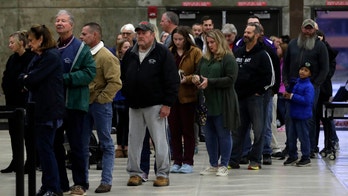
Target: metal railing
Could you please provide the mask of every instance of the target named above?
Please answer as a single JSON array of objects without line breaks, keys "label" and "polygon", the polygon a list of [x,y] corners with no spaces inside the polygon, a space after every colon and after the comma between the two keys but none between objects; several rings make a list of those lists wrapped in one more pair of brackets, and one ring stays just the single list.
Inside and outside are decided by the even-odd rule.
[{"label": "metal railing", "polygon": [[25,190],[24,181],[24,135],[25,129],[31,134],[27,134],[26,140],[28,149],[27,150],[28,181],[28,196],[36,196],[36,157],[35,139],[34,122],[33,120],[34,116],[34,103],[29,103],[26,109],[22,108],[18,108],[12,109],[5,106],[0,106],[0,119],[13,119],[15,123],[15,131],[18,135],[15,142],[19,147],[17,152],[13,152],[14,159],[18,162],[15,163],[16,167],[15,169],[16,173],[16,196],[24,196],[24,188]]}]

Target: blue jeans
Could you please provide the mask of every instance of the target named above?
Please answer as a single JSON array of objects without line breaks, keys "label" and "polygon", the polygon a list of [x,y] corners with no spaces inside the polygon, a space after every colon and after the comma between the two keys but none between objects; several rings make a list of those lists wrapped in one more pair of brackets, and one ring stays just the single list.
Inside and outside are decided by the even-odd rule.
[{"label": "blue jeans", "polygon": [[302,159],[309,159],[310,154],[310,150],[309,129],[309,125],[308,120],[306,120],[292,119],[292,124],[291,128],[288,132],[288,139],[287,139],[289,150],[289,157],[293,158],[297,158],[298,157],[297,148],[297,137],[301,143],[301,147]]},{"label": "blue jeans", "polygon": [[272,154],[272,149],[271,145],[272,139],[272,131],[271,127],[272,121],[273,101],[273,99],[272,90],[268,90],[265,95],[264,100],[265,117],[264,132],[264,139],[263,154]]},{"label": "blue jeans", "polygon": [[239,164],[242,155],[246,134],[249,134],[250,126],[252,123],[252,128],[254,135],[254,140],[251,151],[249,153],[248,157],[251,162],[261,163],[261,157],[263,149],[263,145],[264,135],[263,133],[264,127],[264,95],[253,95],[241,100],[239,100],[241,124],[237,131],[232,132],[233,134],[233,141],[234,139],[233,145],[230,162]]},{"label": "blue jeans", "polygon": [[[230,130],[226,129],[223,125],[223,119],[222,115],[217,115],[219,116],[209,116],[208,115],[206,124],[203,128],[205,133],[205,137],[206,147],[208,152],[210,165],[214,167],[216,167],[220,165],[222,165],[227,167],[228,165],[232,149],[232,143],[233,143]],[[219,154],[221,157],[221,163],[219,164],[218,162],[219,158]]]},{"label": "blue jeans", "polygon": [[56,159],[54,151],[54,144],[55,134],[58,126],[56,121],[51,124],[53,125],[39,124],[35,125],[36,142],[36,146],[40,160],[42,171],[42,179],[41,177],[42,185],[41,189],[48,191],[57,192],[61,192],[60,183],[59,173]]},{"label": "blue jeans", "polygon": [[104,184],[112,185],[112,175],[114,164],[114,157],[115,157],[114,153],[115,147],[111,136],[112,118],[112,102],[108,103],[102,104],[96,102],[92,102],[94,103],[90,104],[88,113],[86,117],[86,127],[91,135],[93,129],[93,125],[95,126],[97,133],[101,150],[103,154],[102,159],[102,176],[101,183]]}]

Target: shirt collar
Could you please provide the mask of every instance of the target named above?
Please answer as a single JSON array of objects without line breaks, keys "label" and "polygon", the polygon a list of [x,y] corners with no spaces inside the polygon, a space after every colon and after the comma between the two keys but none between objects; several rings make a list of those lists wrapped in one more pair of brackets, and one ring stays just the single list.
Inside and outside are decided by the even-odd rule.
[{"label": "shirt collar", "polygon": [[102,48],[104,47],[104,44],[101,40],[97,45],[90,49],[91,52],[93,56]]}]

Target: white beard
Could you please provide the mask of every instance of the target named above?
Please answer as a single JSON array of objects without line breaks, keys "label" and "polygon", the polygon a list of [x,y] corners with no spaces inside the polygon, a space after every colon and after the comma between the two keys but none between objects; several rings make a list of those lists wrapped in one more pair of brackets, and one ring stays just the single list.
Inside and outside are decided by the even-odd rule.
[{"label": "white beard", "polygon": [[300,34],[297,41],[297,44],[299,48],[304,48],[306,50],[312,50],[314,48],[316,40],[316,36],[315,35],[309,38],[304,37],[302,34]]}]

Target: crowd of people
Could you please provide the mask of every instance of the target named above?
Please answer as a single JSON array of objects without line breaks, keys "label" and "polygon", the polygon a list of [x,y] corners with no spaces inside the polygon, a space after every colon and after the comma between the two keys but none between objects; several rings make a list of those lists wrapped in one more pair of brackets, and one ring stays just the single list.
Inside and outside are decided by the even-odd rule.
[{"label": "crowd of people", "polygon": [[[205,175],[227,176],[229,169],[239,169],[241,164],[248,164],[248,170],[259,170],[264,165],[272,165],[272,156],[284,160],[284,165],[308,166],[319,151],[318,144],[320,120],[324,125],[324,130],[333,133],[327,139],[338,145],[338,140],[333,122],[321,116],[318,108],[332,96],[331,78],[334,74],[336,51],[330,47],[315,21],[306,18],[303,22],[298,37],[290,41],[286,36],[267,36],[259,18],[253,15],[248,18],[245,28],[238,31],[233,24],[225,24],[221,29],[215,29],[213,19],[206,15],[191,27],[179,25],[179,16],[170,10],[162,14],[160,24],[162,32],[153,24],[147,21],[123,25],[117,34],[115,47],[107,47],[102,40],[102,27],[96,22],[84,23],[78,39],[73,33],[75,18],[68,10],[60,10],[55,17],[55,30],[59,37],[57,42],[49,29],[43,24],[34,25],[27,31],[15,32],[9,36],[9,48],[15,53],[8,59],[2,82],[8,108],[25,107],[27,102],[36,102],[35,134],[37,152],[42,173],[42,184],[36,196],[75,195],[85,195],[89,187],[89,145],[92,129],[96,131],[99,140],[101,180],[94,193],[104,193],[112,190],[114,158],[127,158],[128,186],[139,186],[148,179],[150,164],[150,148],[154,147],[155,157],[154,167],[156,178],[152,186],[169,186],[169,173],[185,174],[194,172],[194,156],[197,152],[197,141],[205,141],[210,163],[200,174]],[[207,111],[204,125],[197,125],[199,98],[204,98]],[[70,147],[70,158],[73,183],[69,182],[66,169],[67,151],[63,146],[66,137]],[[283,128],[286,132],[286,146],[282,151],[274,135]],[[9,120],[9,128],[13,153],[18,139],[13,123]],[[17,160],[13,159],[10,165],[0,173],[14,172]],[[114,128],[117,135],[116,148],[111,135]],[[301,146],[301,157],[299,160],[297,138]]]}]

